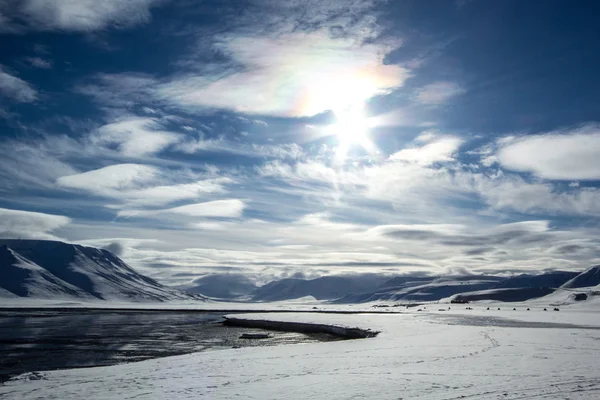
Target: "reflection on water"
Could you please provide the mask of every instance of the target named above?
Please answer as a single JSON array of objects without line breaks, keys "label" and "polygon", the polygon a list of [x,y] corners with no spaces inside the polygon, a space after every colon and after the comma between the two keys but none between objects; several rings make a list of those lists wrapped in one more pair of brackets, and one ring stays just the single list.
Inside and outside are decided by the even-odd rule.
[{"label": "reflection on water", "polygon": [[81,367],[100,366],[214,349],[248,346],[268,346],[282,344],[335,340],[333,336],[280,332],[270,332],[270,339],[248,340],[239,338],[243,333],[262,332],[254,329],[227,327],[220,324],[223,314],[199,312],[136,312],[108,311],[68,311],[64,312],[48,311],[25,312],[21,311],[0,311],[0,382],[11,376],[24,372]]}]

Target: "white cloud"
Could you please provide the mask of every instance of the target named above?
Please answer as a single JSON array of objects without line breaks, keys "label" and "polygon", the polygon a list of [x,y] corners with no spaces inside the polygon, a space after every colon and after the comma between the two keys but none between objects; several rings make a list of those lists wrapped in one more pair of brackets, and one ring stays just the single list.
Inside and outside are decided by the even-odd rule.
[{"label": "white cloud", "polygon": [[499,173],[495,175],[469,174],[461,174],[455,182],[466,189],[471,188],[488,204],[495,209],[502,210],[512,210],[522,213],[548,215],[587,215],[596,216],[600,215],[600,191],[596,188],[572,188],[568,190],[558,190],[551,184],[539,182],[527,182],[518,176]]},{"label": "white cloud", "polygon": [[5,31],[21,31],[25,29],[34,30],[58,30],[84,32],[97,31],[108,27],[121,28],[147,22],[151,19],[150,8],[162,0],[104,0],[100,1],[92,0],[24,0],[22,1],[9,1],[3,19],[2,25]]},{"label": "white cloud", "polygon": [[395,153],[390,156],[390,160],[399,161],[414,162],[423,165],[429,165],[438,162],[443,162],[452,161],[455,154],[463,142],[460,138],[448,136],[442,137],[420,136],[417,141],[424,141],[429,142],[424,145],[419,147],[407,148]]},{"label": "white cloud", "polygon": [[126,156],[136,157],[156,153],[161,151],[169,146],[178,142],[183,138],[180,135],[163,129],[158,119],[154,118],[131,117],[102,126],[96,132],[89,137],[92,143],[103,146],[107,146],[116,145],[119,151]]},{"label": "white cloud", "polygon": [[117,215],[121,217],[149,217],[167,214],[174,214],[195,217],[210,217],[233,218],[240,218],[245,207],[244,202],[238,199],[225,199],[186,205],[168,209],[156,210],[125,210],[119,211]]},{"label": "white cloud", "polygon": [[33,212],[0,208],[0,237],[7,238],[37,239],[58,240],[51,232],[64,226],[70,223],[70,219],[64,216]]},{"label": "white cloud", "polygon": [[119,164],[68,176],[64,176],[57,179],[57,183],[61,186],[69,188],[80,189],[102,195],[105,195],[123,189],[129,189],[155,180],[160,170],[150,166],[135,164]]},{"label": "white cloud", "polygon": [[500,164],[507,169],[524,172],[530,172],[542,178],[556,180],[600,180],[600,129],[596,126],[590,126],[582,129],[563,132],[553,132],[543,135],[526,136],[501,145],[497,157]]},{"label": "white cloud", "polygon": [[38,97],[38,93],[29,83],[9,73],[0,65],[0,94],[13,99],[19,102],[34,102]]},{"label": "white cloud", "polygon": [[383,93],[400,86],[409,75],[409,71],[401,66],[384,64],[383,60],[385,55],[400,43],[386,44],[363,43],[355,38],[333,37],[325,30],[311,32],[298,32],[264,36],[232,35],[219,37],[214,44],[215,49],[229,56],[237,64],[245,66],[243,70],[223,76],[221,71],[217,76],[189,74],[159,85],[155,93],[159,98],[183,107],[202,107],[231,109],[242,113],[287,116],[309,116],[328,110],[361,103],[374,95]]},{"label": "white cloud", "polygon": [[195,199],[204,194],[225,193],[224,185],[234,182],[229,178],[223,177],[192,181],[194,182],[173,184],[174,179],[177,179],[178,172],[170,172],[151,166],[135,164],[118,164],[82,173],[58,178],[56,183],[61,187],[86,191],[99,196],[117,199],[121,203],[109,207],[117,208],[137,206],[162,205],[175,201]]},{"label": "white cloud", "polygon": [[438,105],[446,103],[452,98],[465,93],[467,91],[457,83],[444,81],[436,82],[426,85],[417,91],[416,97],[420,103],[430,105]]}]

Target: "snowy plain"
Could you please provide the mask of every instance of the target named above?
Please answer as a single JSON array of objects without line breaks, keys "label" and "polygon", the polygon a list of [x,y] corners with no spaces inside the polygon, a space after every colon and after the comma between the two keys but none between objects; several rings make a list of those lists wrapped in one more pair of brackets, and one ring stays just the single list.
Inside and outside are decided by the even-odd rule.
[{"label": "snowy plain", "polygon": [[566,305],[559,312],[542,310],[549,304],[539,301],[535,303],[475,303],[469,311],[463,305],[431,304],[421,311],[399,307],[387,314],[256,313],[244,317],[281,321],[312,322],[373,329],[382,332],[374,338],[325,343],[288,345],[275,347],[228,349],[112,366],[25,374],[0,387],[0,397],[7,399],[78,399],[84,396],[91,399],[199,399],[358,399],[595,399],[600,398],[600,308],[597,303]]}]

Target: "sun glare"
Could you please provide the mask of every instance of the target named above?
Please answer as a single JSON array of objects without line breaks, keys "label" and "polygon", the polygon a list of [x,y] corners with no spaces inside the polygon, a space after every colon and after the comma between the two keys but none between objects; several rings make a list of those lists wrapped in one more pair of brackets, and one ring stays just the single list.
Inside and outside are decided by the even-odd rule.
[{"label": "sun glare", "polygon": [[336,153],[339,160],[344,160],[352,147],[359,146],[366,150],[369,153],[373,151],[374,147],[368,136],[369,130],[369,120],[364,112],[363,107],[351,107],[346,109],[335,110],[334,113],[336,120],[330,127],[332,133],[337,137],[338,143],[338,148]]}]

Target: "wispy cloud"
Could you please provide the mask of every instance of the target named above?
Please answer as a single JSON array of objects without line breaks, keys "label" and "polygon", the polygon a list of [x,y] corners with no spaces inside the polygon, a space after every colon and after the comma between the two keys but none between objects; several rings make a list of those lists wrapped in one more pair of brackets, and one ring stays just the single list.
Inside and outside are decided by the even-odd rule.
[{"label": "wispy cloud", "polygon": [[7,0],[0,11],[4,13],[2,25],[4,31],[13,32],[18,32],[26,30],[58,30],[84,32],[97,31],[108,27],[119,28],[127,27],[149,21],[151,17],[150,8],[162,2],[162,0],[104,0],[100,2],[93,0],[79,0],[75,1],[65,0],[31,0],[17,1]]},{"label": "wispy cloud", "polygon": [[33,102],[38,98],[38,94],[36,90],[32,85],[12,74],[1,65],[0,66],[0,95],[3,95],[19,102]]},{"label": "wispy cloud", "polygon": [[50,60],[44,59],[40,57],[28,57],[24,60],[32,66],[36,68],[47,69],[51,69],[54,63]]},{"label": "wispy cloud", "polygon": [[199,180],[194,180],[190,182],[173,184],[174,180],[185,178],[189,180],[193,177],[183,176],[176,171],[169,171],[151,166],[135,164],[118,164],[82,173],[58,178],[56,183],[61,187],[80,190],[99,196],[117,200],[120,203],[108,205],[112,208],[116,208],[148,206],[158,206],[177,201],[194,200],[204,195],[226,192],[224,185],[234,182],[229,178],[215,178]]},{"label": "wispy cloud", "polygon": [[64,216],[33,212],[0,208],[0,237],[7,238],[38,239],[57,240],[58,238],[50,233],[70,223],[70,219]]},{"label": "wispy cloud", "polygon": [[172,214],[194,217],[209,217],[238,218],[241,216],[245,206],[244,202],[238,199],[225,199],[201,203],[191,204],[168,209],[156,210],[125,210],[119,211],[117,215],[121,217],[153,217]]},{"label": "wispy cloud", "polygon": [[462,86],[454,82],[441,81],[428,84],[418,90],[417,89],[416,98],[420,103],[428,105],[440,105],[446,103],[456,96],[464,94],[466,91]]}]

